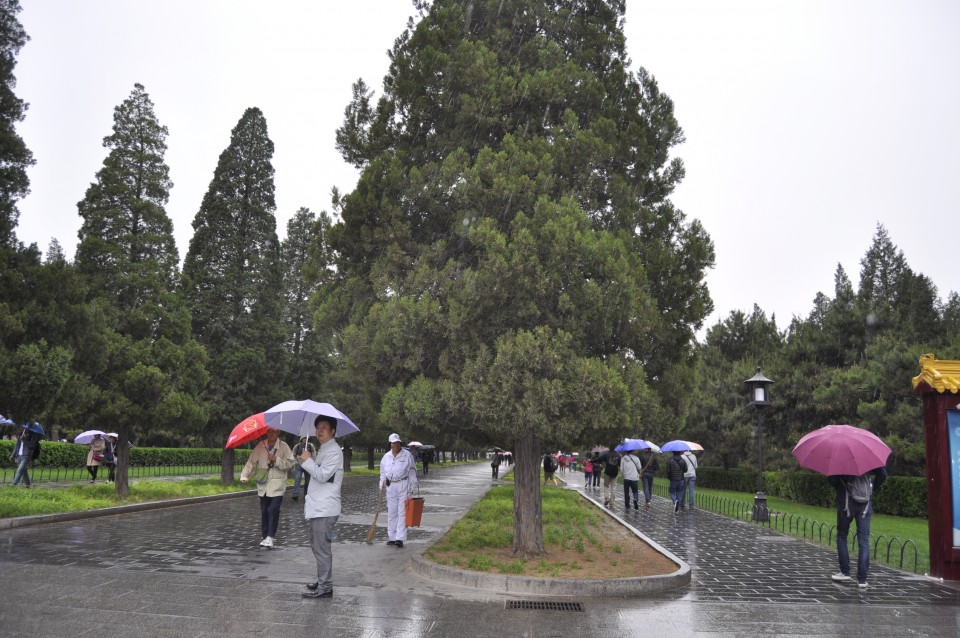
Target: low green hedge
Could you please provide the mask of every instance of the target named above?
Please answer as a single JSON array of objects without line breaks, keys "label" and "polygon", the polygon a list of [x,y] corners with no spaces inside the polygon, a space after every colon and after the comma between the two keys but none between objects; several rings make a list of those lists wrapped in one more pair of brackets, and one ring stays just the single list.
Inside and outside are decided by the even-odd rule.
[{"label": "low green hedge", "polygon": [[[129,466],[170,466],[193,465],[221,465],[223,450],[206,448],[169,448],[131,447]],[[44,441],[41,445],[41,454],[39,459],[31,464],[32,467],[77,467],[86,465],[88,446],[78,444]],[[9,459],[16,442],[11,440],[0,440],[0,467],[15,467],[15,462]],[[236,449],[235,463],[245,463],[251,453],[250,449]]]},{"label": "low green hedge", "polygon": [[[836,500],[836,492],[829,484],[825,476],[813,472],[796,471],[792,472],[764,472],[764,493],[801,503],[825,507],[834,507]],[[926,479],[921,477],[900,477],[890,476],[885,482],[881,490],[876,493],[873,500],[874,510],[878,513],[906,517],[927,518],[927,496]],[[748,470],[702,467],[697,469],[697,486],[701,487],[742,492],[755,492],[757,488],[757,474]]]}]

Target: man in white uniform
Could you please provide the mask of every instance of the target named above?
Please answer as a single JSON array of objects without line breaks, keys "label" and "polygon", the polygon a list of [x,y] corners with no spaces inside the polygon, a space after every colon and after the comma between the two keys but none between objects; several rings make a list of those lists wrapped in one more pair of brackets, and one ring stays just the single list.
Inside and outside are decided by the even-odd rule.
[{"label": "man in white uniform", "polygon": [[405,503],[406,499],[412,496],[417,484],[416,464],[413,455],[407,450],[402,448],[401,438],[398,434],[394,433],[389,436],[390,450],[383,457],[380,464],[380,490],[386,489],[386,496],[388,512],[388,544],[402,549],[406,536],[406,528]]}]

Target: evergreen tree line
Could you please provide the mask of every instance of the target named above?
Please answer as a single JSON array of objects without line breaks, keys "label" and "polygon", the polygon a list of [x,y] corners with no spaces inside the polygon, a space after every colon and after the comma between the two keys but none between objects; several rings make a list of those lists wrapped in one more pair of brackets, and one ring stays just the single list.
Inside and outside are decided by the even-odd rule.
[{"label": "evergreen tree line", "polygon": [[[281,400],[310,397],[339,405],[362,429],[348,442],[372,447],[394,430],[447,448],[500,445],[516,452],[515,552],[522,557],[541,554],[539,461],[543,450],[614,443],[623,436],[700,438],[718,464],[749,464],[751,414],[746,411],[742,383],[759,364],[776,380],[777,404],[766,421],[786,442],[786,422],[799,431],[829,418],[876,417],[915,410],[872,385],[850,413],[848,386],[874,379],[866,373],[875,352],[894,356],[885,340],[911,327],[915,335],[943,334],[956,324],[956,296],[942,309],[930,281],[877,255],[862,301],[850,286],[782,336],[758,308],[750,318],[738,313],[710,330],[703,346],[694,337],[713,308],[703,277],[714,264],[714,247],[703,226],[673,206],[669,196],[684,176],[684,164],[670,153],[685,140],[671,101],[646,69],[631,71],[623,31],[624,1],[413,0],[416,15],[395,41],[379,98],[362,79],[356,82],[335,140],[343,158],[361,171],[354,191],[333,194],[332,213],[296,212],[281,243],[276,232],[271,140],[263,113],[250,107],[237,122],[193,222],[194,232],[181,270],[165,206],[172,186],[164,157],[166,134],[142,85],[116,108],[104,163],[77,207],[83,221],[73,262],[53,243],[45,256],[15,240],[16,202],[27,193],[28,149],[2,139],[5,164],[18,175],[3,192],[0,328],[0,379],[4,408],[17,420],[117,428],[123,440],[220,445],[236,422]],[[13,60],[27,38],[16,19],[17,1],[1,0],[6,34],[0,101],[5,132],[24,116],[25,106],[13,95]]]},{"label": "evergreen tree line", "polygon": [[708,465],[757,469],[757,414],[749,405],[744,381],[753,375],[757,365],[775,382],[771,389],[772,406],[763,408],[762,422],[765,470],[797,468],[790,452],[798,440],[809,431],[830,423],[845,423],[869,429],[885,440],[894,451],[887,466],[895,475],[923,476],[925,468],[924,434],[920,396],[913,392],[911,378],[920,373],[919,356],[931,352],[941,359],[960,359],[960,297],[952,290],[943,301],[930,278],[914,271],[882,225],[878,225],[871,245],[861,260],[860,280],[856,289],[842,266],[836,266],[833,296],[818,292],[807,317],[794,317],[786,331],[779,331],[774,318],[755,305],[750,313],[735,311],[707,331],[700,352],[698,393],[689,415],[684,437],[700,442],[708,451],[703,457]]}]

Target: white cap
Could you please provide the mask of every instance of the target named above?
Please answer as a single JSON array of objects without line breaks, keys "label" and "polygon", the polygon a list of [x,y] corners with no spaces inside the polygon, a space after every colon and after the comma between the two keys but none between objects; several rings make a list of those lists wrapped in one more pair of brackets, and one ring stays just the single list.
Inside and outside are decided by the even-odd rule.
[{"label": "white cap", "polygon": [[401,437],[396,433],[392,433],[389,437],[388,441],[391,443],[396,442],[401,442]]}]

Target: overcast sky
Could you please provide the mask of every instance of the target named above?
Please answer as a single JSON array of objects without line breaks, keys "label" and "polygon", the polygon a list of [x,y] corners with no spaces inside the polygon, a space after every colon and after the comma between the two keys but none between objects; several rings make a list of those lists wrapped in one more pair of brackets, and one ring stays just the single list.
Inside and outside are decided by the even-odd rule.
[{"label": "overcast sky", "polygon": [[[672,99],[687,141],[674,152],[686,162],[688,176],[672,198],[688,217],[700,219],[715,242],[718,263],[707,279],[716,308],[707,326],[756,303],[785,329],[793,315],[807,316],[818,290],[832,296],[834,271],[840,262],[856,286],[862,258],[880,222],[914,270],[931,277],[943,297],[960,286],[956,275],[960,189],[960,3],[949,0],[627,0],[626,37],[634,68],[645,66]],[[188,248],[194,218],[231,131],[248,106],[263,110],[273,142],[278,232],[284,238],[287,221],[299,207],[328,211],[332,186],[351,191],[358,175],[334,151],[334,137],[355,80],[361,77],[379,93],[388,64],[387,52],[413,12],[409,0],[270,0],[27,0],[19,17],[31,39],[18,57],[16,93],[31,106],[19,130],[38,162],[29,171],[32,192],[20,204],[19,240],[45,248],[55,236],[72,259],[80,223],[76,207],[106,156],[101,140],[111,133],[113,110],[141,82],[154,102],[159,121],[169,129],[167,160],[174,184],[168,206],[181,258]]]}]

